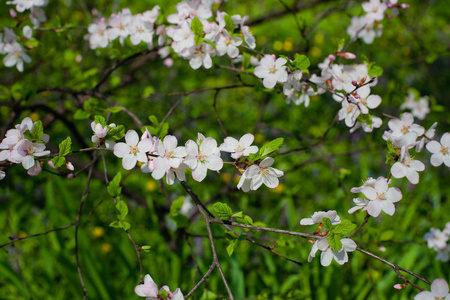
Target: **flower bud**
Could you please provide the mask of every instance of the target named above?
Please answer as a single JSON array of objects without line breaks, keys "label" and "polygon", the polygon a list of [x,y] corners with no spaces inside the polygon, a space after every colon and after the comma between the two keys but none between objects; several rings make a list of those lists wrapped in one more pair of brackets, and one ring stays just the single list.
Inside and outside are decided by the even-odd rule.
[{"label": "flower bud", "polygon": [[411,6],[408,4],[402,3],[401,5],[400,3],[400,8],[406,9],[404,8],[408,8]]}]

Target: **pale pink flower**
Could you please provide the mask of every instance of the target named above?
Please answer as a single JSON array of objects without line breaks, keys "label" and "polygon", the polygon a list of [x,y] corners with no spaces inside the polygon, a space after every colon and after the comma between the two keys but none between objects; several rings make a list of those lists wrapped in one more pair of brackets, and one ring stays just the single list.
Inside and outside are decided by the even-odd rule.
[{"label": "pale pink flower", "polygon": [[147,163],[147,157],[146,153],[152,148],[152,143],[149,138],[139,141],[139,137],[135,130],[130,130],[125,134],[125,139],[126,143],[121,142],[116,144],[114,147],[114,154],[120,158],[123,158],[122,164],[124,169],[129,170],[133,168],[136,164],[138,160],[143,163]]},{"label": "pale pink flower", "polygon": [[406,176],[410,183],[415,184],[419,183],[419,176],[418,171],[422,171],[425,170],[425,165],[420,161],[413,159],[407,151],[398,162],[394,163],[391,169],[392,176],[396,178],[402,178]]},{"label": "pale pink flower", "polygon": [[310,225],[322,223],[322,218],[326,217],[330,219],[332,225],[335,225],[340,223],[341,222],[340,218],[335,210],[330,210],[326,212],[322,211],[314,212],[314,213],[311,218],[304,218],[300,220],[300,225]]},{"label": "pale pink flower", "polygon": [[285,63],[286,65],[287,60],[283,58],[279,58],[275,60],[275,55],[265,55],[260,61],[260,65],[254,69],[254,73],[258,78],[262,78],[264,87],[269,88],[273,88],[277,82],[283,83],[287,81],[288,77],[288,72],[287,74]]},{"label": "pale pink flower", "polygon": [[201,182],[206,176],[208,169],[215,171],[219,171],[223,166],[223,162],[220,156],[220,152],[217,146],[217,141],[210,137],[206,138],[202,135],[200,133],[197,143],[191,140],[186,141],[185,149],[188,155],[185,159],[184,163],[189,166],[192,170],[192,175],[195,180]]},{"label": "pale pink flower", "polygon": [[366,210],[370,215],[377,218],[382,210],[387,214],[392,216],[395,212],[395,207],[394,203],[400,201],[402,197],[401,191],[397,188],[394,187],[390,188],[385,178],[379,177],[375,182],[373,187],[369,186],[363,188],[361,192],[365,195],[369,202],[363,210]]},{"label": "pale pink flower", "polygon": [[347,252],[351,252],[356,250],[357,245],[353,240],[346,238],[341,239],[342,247],[339,251],[334,251],[330,245],[329,246],[328,238],[324,237],[317,240],[314,244],[308,257],[308,262],[311,262],[315,255],[318,250],[322,250],[320,261],[322,266],[329,266],[333,259],[339,264],[342,265],[348,261],[348,256]]},{"label": "pale pink flower", "polygon": [[278,178],[284,175],[283,171],[270,167],[273,164],[274,160],[272,157],[265,157],[257,166],[256,164],[252,165],[245,171],[246,177],[251,179],[251,183],[250,190],[256,190],[263,184],[270,188],[274,188],[278,186],[279,182]]},{"label": "pale pink flower", "polygon": [[432,153],[433,153],[431,157],[431,164],[436,167],[441,165],[443,163],[448,167],[450,167],[450,133],[446,133],[440,138],[440,143],[436,141],[431,141],[427,144],[426,145],[427,150]]},{"label": "pale pink flower", "polygon": [[249,133],[241,137],[239,141],[232,137],[228,137],[224,139],[224,143],[221,144],[219,148],[220,151],[231,152],[231,157],[236,160],[242,156],[248,156],[252,153],[256,153],[258,150],[258,146],[251,146],[254,140],[254,136]]},{"label": "pale pink flower", "polygon": [[447,282],[443,279],[438,278],[433,281],[431,285],[431,291],[423,291],[418,294],[414,297],[414,300],[450,300],[449,287]]}]

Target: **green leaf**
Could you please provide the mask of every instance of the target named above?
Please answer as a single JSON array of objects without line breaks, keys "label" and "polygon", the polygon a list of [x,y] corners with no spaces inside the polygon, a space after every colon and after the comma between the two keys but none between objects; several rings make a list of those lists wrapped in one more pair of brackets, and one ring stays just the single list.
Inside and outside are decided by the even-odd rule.
[{"label": "green leaf", "polygon": [[52,159],[51,160],[53,164],[56,168],[58,168],[62,166],[66,163],[66,161],[65,157],[64,157],[57,156]]},{"label": "green leaf", "polygon": [[116,140],[120,139],[124,136],[125,132],[125,128],[124,125],[119,125],[115,127],[108,127],[108,132],[104,139],[109,140]]},{"label": "green leaf", "polygon": [[254,223],[251,217],[247,215],[244,216],[244,220],[247,224],[251,225],[254,225]]},{"label": "green leaf", "polygon": [[108,192],[112,197],[116,198],[121,192],[120,182],[122,178],[122,174],[120,172],[116,174],[112,181],[111,180],[107,188]]},{"label": "green leaf", "polygon": [[131,224],[125,221],[119,221],[119,224],[120,222],[122,228],[126,231],[130,229],[131,228]]},{"label": "green leaf", "polygon": [[143,250],[145,252],[150,252],[150,250],[151,246],[145,245],[143,246],[141,246],[141,250]]},{"label": "green leaf", "polygon": [[212,205],[212,209],[215,211],[216,215],[217,218],[223,220],[229,220],[233,214],[233,213],[231,209],[227,204],[219,202],[216,203]]},{"label": "green leaf", "polygon": [[34,137],[30,131],[28,130],[26,130],[23,134],[26,139],[28,139],[28,140],[33,142],[34,141]]},{"label": "green leaf", "polygon": [[191,25],[191,29],[194,34],[195,45],[200,45],[203,40],[203,25],[199,19],[197,18],[199,17],[196,17],[192,20]]},{"label": "green leaf", "polygon": [[264,157],[280,149],[283,143],[284,139],[285,138],[278,138],[262,146],[259,152],[260,153],[260,157]]},{"label": "green leaf", "polygon": [[64,156],[68,155],[71,151],[71,138],[69,137],[67,137],[64,141],[59,144],[59,156],[63,157]]},{"label": "green leaf", "polygon": [[94,120],[96,124],[101,124],[103,128],[104,127],[106,126],[106,120],[103,116],[99,115],[95,115]]},{"label": "green leaf", "polygon": [[376,76],[378,77],[382,75],[383,73],[383,68],[382,68],[374,63],[375,62],[373,62],[368,65],[368,72],[369,76],[373,77]]},{"label": "green leaf", "polygon": [[356,229],[358,227],[349,220],[344,219],[344,220],[340,221],[342,222],[336,226],[333,230],[334,233],[337,233],[345,235],[353,233]]},{"label": "green leaf", "polygon": [[233,232],[229,231],[225,231],[225,237],[226,239],[232,241],[230,240],[234,240],[238,239],[238,236],[235,236],[237,235]]},{"label": "green leaf", "polygon": [[345,38],[342,38],[339,43],[338,46],[337,51],[340,52],[341,52],[343,48],[345,45]]},{"label": "green leaf", "polygon": [[241,211],[237,213],[235,213],[230,217],[233,218],[244,218],[244,215],[242,211]]},{"label": "green leaf", "polygon": [[307,72],[310,65],[310,61],[308,57],[304,55],[296,54],[295,53],[293,64],[296,69],[301,70],[305,72]]},{"label": "green leaf", "polygon": [[183,204],[184,200],[184,199],[183,195],[172,202],[170,209],[170,215],[174,215],[178,213],[178,211],[182,209]]},{"label": "green leaf", "polygon": [[189,220],[188,219],[185,215],[177,213],[169,217],[173,220],[173,221],[175,225],[179,228],[183,228],[187,226],[189,224]]},{"label": "green leaf", "polygon": [[148,86],[144,89],[142,97],[145,98],[147,98],[155,92],[155,90],[153,86]]},{"label": "green leaf", "polygon": [[238,240],[232,240],[228,246],[227,245],[227,249],[226,249],[229,256],[230,258],[232,254],[233,254],[235,245],[236,245],[237,241]]},{"label": "green leaf", "polygon": [[123,224],[119,223],[119,221],[114,221],[112,222],[111,222],[109,226],[115,228],[122,228],[122,225]]},{"label": "green leaf", "polygon": [[158,127],[159,125],[159,123],[157,117],[155,115],[151,115],[150,114],[149,119],[154,126]]},{"label": "green leaf", "polygon": [[39,120],[37,121],[36,121],[32,131],[32,135],[38,140],[41,138],[44,132],[43,125],[41,121]]},{"label": "green leaf", "polygon": [[325,228],[329,231],[332,231],[332,224],[329,218],[325,217],[323,218],[322,219],[322,223]]},{"label": "green leaf", "polygon": [[79,109],[75,112],[74,117],[74,119],[77,120],[81,120],[89,118],[91,114],[88,112],[81,109]]},{"label": "green leaf", "polygon": [[159,131],[159,135],[160,139],[162,139],[168,134],[169,128],[169,123],[165,122],[160,126]]},{"label": "green leaf", "polygon": [[117,217],[120,221],[124,220],[128,213],[128,209],[127,205],[124,201],[120,200],[120,202],[119,200],[115,206],[117,211],[116,212]]},{"label": "green leaf", "polygon": [[107,109],[107,111],[111,112],[113,114],[115,114],[121,111],[122,111],[122,107],[118,106],[113,106]]},{"label": "green leaf", "polygon": [[234,31],[235,26],[233,21],[230,15],[226,14],[225,16],[224,14],[224,18],[225,24],[226,22],[225,28],[231,35]]},{"label": "green leaf", "polygon": [[342,247],[342,243],[340,240],[340,236],[335,234],[331,232],[329,234],[328,232],[327,239],[328,241],[330,246],[333,250],[334,251],[339,251]]}]

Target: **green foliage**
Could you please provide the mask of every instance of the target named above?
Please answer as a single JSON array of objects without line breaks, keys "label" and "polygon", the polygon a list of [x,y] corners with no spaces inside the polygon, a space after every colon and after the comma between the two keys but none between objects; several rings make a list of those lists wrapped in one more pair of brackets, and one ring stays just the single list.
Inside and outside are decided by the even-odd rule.
[{"label": "green foliage", "polygon": [[231,209],[227,204],[219,202],[212,204],[212,208],[215,213],[215,215],[218,219],[223,220],[228,220],[232,217],[233,213]]},{"label": "green foliage", "polygon": [[122,189],[120,185],[121,179],[122,181],[122,176],[121,172],[118,172],[113,179],[113,180],[110,181],[107,188],[108,192],[111,197],[116,198],[121,194]]},{"label": "green foliage", "polygon": [[173,201],[170,208],[169,218],[171,219],[178,228],[183,228],[187,226],[189,222],[188,218],[184,215],[179,213],[179,212],[182,208],[183,207],[184,197],[179,197],[179,198]]},{"label": "green foliage", "polygon": [[197,45],[197,46],[201,44],[203,40],[203,25],[200,20],[196,17],[192,20],[191,25],[191,29],[194,34],[195,45]]},{"label": "green foliage", "polygon": [[262,159],[268,156],[274,152],[279,150],[283,144],[284,138],[278,138],[274,140],[271,140],[273,141],[267,143],[261,147],[258,153],[249,155],[249,160],[254,161]]}]

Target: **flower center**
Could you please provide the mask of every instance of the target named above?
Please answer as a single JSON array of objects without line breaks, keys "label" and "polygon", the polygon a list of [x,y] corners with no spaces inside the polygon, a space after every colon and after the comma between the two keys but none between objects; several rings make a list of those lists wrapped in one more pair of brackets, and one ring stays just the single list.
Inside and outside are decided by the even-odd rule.
[{"label": "flower center", "polygon": [[401,130],[402,133],[405,134],[409,132],[409,126],[403,125],[402,129]]},{"label": "flower center", "polygon": [[277,70],[275,66],[274,66],[270,68],[269,71],[271,73],[276,73]]},{"label": "flower center", "polygon": [[441,146],[441,153],[444,155],[448,155],[449,153],[449,147],[447,147]]},{"label": "flower center", "polygon": [[379,193],[381,194],[377,193],[376,192],[377,196],[376,199],[380,201],[385,200],[385,193]]}]

